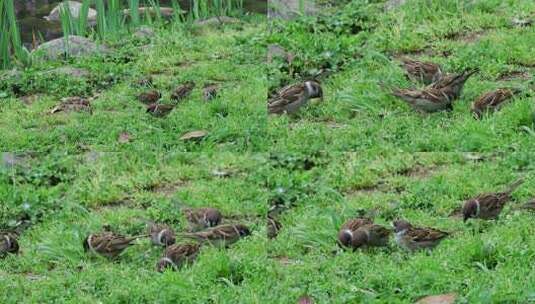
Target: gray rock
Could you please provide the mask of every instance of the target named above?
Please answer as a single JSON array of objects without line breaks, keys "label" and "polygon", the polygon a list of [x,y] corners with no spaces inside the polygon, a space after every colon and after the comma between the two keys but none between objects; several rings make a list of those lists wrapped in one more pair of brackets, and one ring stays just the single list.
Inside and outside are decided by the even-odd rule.
[{"label": "gray rock", "polygon": [[389,10],[395,9],[405,4],[406,0],[390,0],[385,3],[385,10],[387,11],[391,11]]},{"label": "gray rock", "polygon": [[109,49],[102,45],[98,45],[89,39],[84,37],[71,35],[69,36],[67,45],[64,37],[49,41],[39,46],[34,52],[36,55],[41,56],[45,59],[52,60],[62,58],[68,52],[69,55],[73,57],[80,57],[90,55],[102,54],[109,53]]},{"label": "gray rock", "polygon": [[304,1],[304,8],[300,8],[300,0],[268,0],[268,18],[274,18],[291,19],[296,17],[304,13],[306,15],[314,15],[318,13],[318,9],[312,1]]},{"label": "gray rock", "polygon": [[214,26],[224,24],[228,24],[239,23],[239,19],[234,18],[225,16],[221,16],[217,17],[212,17],[207,19],[203,19],[195,21],[195,24],[201,26]]},{"label": "gray rock", "polygon": [[152,38],[155,34],[152,28],[151,28],[147,26],[140,26],[133,34],[134,36],[141,39],[145,39]]},{"label": "gray rock", "polygon": [[70,76],[74,78],[81,78],[86,77],[90,75],[89,71],[85,69],[77,68],[69,66],[63,66],[65,67],[60,67],[47,72],[50,73],[57,74],[61,75]]},{"label": "gray rock", "polygon": [[29,156],[27,156],[20,154],[9,152],[3,152],[1,155],[1,164],[3,167],[10,168],[16,166],[23,166],[27,164],[29,160]]},{"label": "gray rock", "polygon": [[[43,18],[49,21],[60,21],[61,11],[63,9],[67,9],[65,3],[61,2],[49,13],[49,15]],[[79,18],[82,7],[81,3],[74,1],[67,1],[71,16],[74,18]],[[89,21],[95,21],[97,16],[97,11],[89,7],[87,19]]]}]

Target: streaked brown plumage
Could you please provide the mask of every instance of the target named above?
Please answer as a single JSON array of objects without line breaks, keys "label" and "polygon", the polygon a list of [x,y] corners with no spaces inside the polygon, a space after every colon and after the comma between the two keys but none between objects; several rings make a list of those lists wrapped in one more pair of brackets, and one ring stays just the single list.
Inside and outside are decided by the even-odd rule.
[{"label": "streaked brown plumage", "polygon": [[535,211],[535,199],[532,199],[530,200],[521,206],[521,209],[532,211]]},{"label": "streaked brown plumage", "polygon": [[181,244],[175,244],[170,246],[166,248],[164,255],[157,263],[157,271],[162,272],[168,268],[175,270],[179,269],[186,264],[193,263],[197,256],[200,251],[201,245],[196,243],[183,243]]},{"label": "streaked brown plumage", "polygon": [[486,93],[478,97],[478,99],[473,103],[472,108],[472,112],[477,119],[481,118],[485,112],[492,111],[496,111],[500,110],[507,100],[509,100],[517,91],[513,92],[513,90],[505,88],[501,88],[494,91]]},{"label": "streaked brown plumage", "polygon": [[216,84],[206,84],[203,89],[203,97],[205,101],[209,101],[217,97],[219,86]]},{"label": "streaked brown plumage", "polygon": [[136,236],[132,237],[127,237],[113,233],[113,232],[106,231],[101,233],[92,234],[88,235],[84,241],[83,246],[86,252],[90,251],[97,254],[110,258],[114,258],[124,251],[123,250],[132,245],[135,240],[142,237],[146,237],[147,235]]},{"label": "streaked brown plumage", "polygon": [[190,95],[193,90],[195,86],[195,83],[191,81],[187,81],[174,89],[171,95],[171,99],[175,101],[180,101],[186,98]]},{"label": "streaked brown plumage", "polygon": [[153,223],[149,225],[149,232],[151,241],[154,245],[161,246],[169,246],[175,243],[176,239],[174,230],[169,226],[165,224],[159,224]]},{"label": "streaked brown plumage", "polygon": [[511,199],[511,193],[524,182],[523,179],[519,179],[510,185],[506,191],[494,193],[484,193],[468,200],[464,203],[462,211],[464,222],[470,218],[477,218],[486,220],[495,219],[498,217],[506,203]]},{"label": "streaked brown plumage", "polygon": [[190,226],[190,231],[197,231],[205,229],[210,227],[214,227],[220,224],[222,220],[222,215],[220,211],[215,208],[205,207],[203,208],[182,208],[182,212],[184,215]]},{"label": "streaked brown plumage", "polygon": [[351,241],[351,246],[354,250],[363,246],[370,247],[382,247],[388,245],[389,238],[392,231],[383,226],[375,224],[367,224],[360,227],[355,231],[353,233]]},{"label": "streaked brown plumage", "polygon": [[240,224],[230,224],[226,225],[223,225],[211,228],[207,230],[194,233],[188,233],[180,234],[184,237],[196,240],[202,243],[207,243],[213,246],[218,247],[226,247],[251,234],[250,230],[247,226]]},{"label": "streaked brown plumage", "polygon": [[432,228],[414,227],[409,222],[402,220],[398,220],[393,222],[394,229],[396,237],[396,243],[403,248],[410,251],[415,251],[423,249],[432,249],[438,245],[441,241],[449,235],[449,233]]},{"label": "streaked brown plumage", "polygon": [[437,81],[441,78],[442,74],[440,65],[430,62],[426,62],[415,60],[408,58],[401,58],[404,68],[407,72],[409,78],[417,80],[426,84],[429,84]]},{"label": "streaked brown plumage", "polygon": [[429,113],[433,112],[453,109],[453,101],[459,98],[465,83],[470,76],[477,72],[477,70],[467,70],[460,74],[448,75],[443,77],[438,81],[420,90],[416,89],[395,89],[391,91],[393,95],[400,98],[409,104],[416,110]]},{"label": "streaked brown plumage", "polygon": [[52,109],[50,112],[52,114],[59,112],[87,112],[92,113],[91,100],[86,98],[76,96],[74,97],[67,97],[62,99],[60,104]]},{"label": "streaked brown plumage", "polygon": [[365,225],[373,224],[373,220],[366,218],[354,218],[350,219],[343,224],[339,230],[338,237],[339,244],[347,247],[351,246],[351,242],[353,238],[353,233],[361,227]]},{"label": "streaked brown plumage", "polygon": [[427,87],[439,90],[448,97],[451,101],[458,99],[461,95],[465,84],[468,79],[473,75],[479,71],[479,69],[467,69],[459,74],[450,74],[446,75],[441,78],[436,82]]},{"label": "streaked brown plumage", "polygon": [[16,233],[5,231],[0,231],[0,258],[4,257],[8,254],[15,254],[19,252],[18,236]]},{"label": "streaked brown plumage", "polygon": [[275,218],[271,216],[268,215],[267,220],[267,237],[270,239],[276,238],[278,234],[280,229],[282,228],[282,224]]},{"label": "streaked brown plumage", "polygon": [[173,109],[174,109],[175,105],[154,103],[147,106],[147,108],[146,112],[156,117],[164,117],[168,115]]},{"label": "streaked brown plumage", "polygon": [[287,86],[279,90],[276,95],[268,100],[268,114],[294,114],[312,98],[323,98],[323,92],[320,84],[315,81],[305,81],[304,83],[300,83]]},{"label": "streaked brown plumage", "polygon": [[159,91],[155,90],[148,90],[150,91],[146,91],[138,95],[137,98],[141,103],[147,104],[147,105],[156,103],[161,98],[161,94]]},{"label": "streaked brown plumage", "polygon": [[453,110],[453,100],[440,90],[432,88],[426,88],[422,90],[412,89],[394,89],[392,93],[395,96],[400,98],[409,104],[413,108],[418,111],[429,113],[440,111],[449,110]]}]

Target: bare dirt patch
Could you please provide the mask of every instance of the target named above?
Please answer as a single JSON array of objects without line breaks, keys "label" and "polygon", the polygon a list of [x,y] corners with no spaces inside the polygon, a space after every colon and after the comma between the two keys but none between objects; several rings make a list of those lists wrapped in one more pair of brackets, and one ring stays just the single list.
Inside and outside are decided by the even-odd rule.
[{"label": "bare dirt patch", "polygon": [[181,188],[182,188],[188,185],[187,181],[180,180],[173,182],[169,183],[155,184],[145,186],[143,189],[152,192],[163,195],[168,197],[173,195],[175,193]]}]

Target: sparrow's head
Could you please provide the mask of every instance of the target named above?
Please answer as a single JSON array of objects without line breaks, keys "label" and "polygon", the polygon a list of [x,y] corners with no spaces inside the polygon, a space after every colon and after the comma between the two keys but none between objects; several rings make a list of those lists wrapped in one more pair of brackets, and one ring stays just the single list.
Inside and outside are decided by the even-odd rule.
[{"label": "sparrow's head", "polygon": [[16,238],[10,235],[3,235],[3,238],[0,238],[0,242],[2,250],[2,252],[0,252],[0,255],[7,252],[10,253],[18,253],[19,249],[19,246],[17,241]]},{"label": "sparrow's head", "polygon": [[351,245],[351,241],[353,234],[349,229],[343,229],[345,230],[341,230],[338,235],[338,238],[340,245],[345,246],[347,246],[346,247]]},{"label": "sparrow's head", "polygon": [[204,221],[207,227],[214,227],[220,224],[222,217],[221,213],[217,209],[213,208],[209,208],[204,215]]},{"label": "sparrow's head", "polygon": [[358,230],[353,233],[353,236],[351,240],[351,247],[354,249],[356,249],[364,245],[365,245],[368,240],[368,236],[367,235],[364,231]]},{"label": "sparrow's head", "polygon": [[397,220],[393,222],[393,225],[395,233],[397,233],[408,229],[412,227],[412,225],[408,222],[404,220]]},{"label": "sparrow's head", "polygon": [[323,92],[321,86],[318,82],[310,80],[305,82],[306,94],[308,97],[309,98],[323,98]]},{"label": "sparrow's head", "polygon": [[478,205],[477,201],[471,200],[464,204],[462,209],[463,219],[465,222],[470,218],[477,216],[478,212]]},{"label": "sparrow's head", "polygon": [[241,237],[249,236],[251,233],[248,227],[244,225],[240,224],[236,225],[235,226],[240,236]]},{"label": "sparrow's head", "polygon": [[176,241],[175,235],[172,230],[168,229],[163,229],[159,236],[159,241],[161,245],[168,246],[173,245]]},{"label": "sparrow's head", "polygon": [[169,268],[174,269],[176,268],[176,264],[170,259],[166,257],[163,257],[157,262],[156,269],[159,272],[163,272],[167,269]]}]

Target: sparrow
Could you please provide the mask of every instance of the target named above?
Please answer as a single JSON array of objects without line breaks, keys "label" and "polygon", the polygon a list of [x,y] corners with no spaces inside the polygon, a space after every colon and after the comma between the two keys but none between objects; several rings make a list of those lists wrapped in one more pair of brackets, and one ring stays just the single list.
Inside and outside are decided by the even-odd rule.
[{"label": "sparrow", "polygon": [[378,247],[387,246],[391,232],[392,231],[380,225],[374,224],[368,224],[362,226],[352,233],[351,246],[354,250],[363,246],[373,246]]},{"label": "sparrow", "polygon": [[201,245],[196,243],[184,243],[180,244],[175,244],[170,246],[166,248],[164,255],[158,262],[156,267],[158,272],[162,272],[168,268],[172,268],[173,270],[177,270],[183,266],[184,264],[191,263],[195,260],[200,250]]},{"label": "sparrow", "polygon": [[205,84],[203,91],[203,97],[205,101],[209,101],[217,97],[218,91],[218,85],[216,84]]},{"label": "sparrow", "polygon": [[196,240],[202,243],[208,243],[216,247],[226,247],[236,242],[241,238],[245,237],[251,234],[250,230],[247,226],[240,224],[229,224],[215,227],[209,229],[204,231],[193,233],[188,233],[180,234],[185,237]]},{"label": "sparrow", "polygon": [[150,91],[146,91],[138,95],[137,98],[140,102],[147,105],[156,103],[161,97],[161,93],[159,91],[155,90],[148,90]]},{"label": "sparrow", "polygon": [[498,217],[506,203],[511,199],[511,193],[524,182],[523,179],[519,179],[510,185],[506,191],[494,193],[484,193],[477,196],[466,201],[463,206],[462,211],[464,221],[466,221],[470,218],[477,218],[486,220],[495,219]]},{"label": "sparrow", "polygon": [[182,208],[182,212],[189,224],[192,231],[197,231],[216,226],[220,224],[222,219],[222,215],[218,209],[214,208],[204,207],[206,208]]},{"label": "sparrow", "polygon": [[369,225],[373,224],[373,220],[366,218],[355,218],[347,221],[342,225],[339,231],[338,236],[338,240],[340,245],[348,247],[351,246],[351,242],[353,238],[353,233],[361,227],[365,225]]},{"label": "sparrow", "polygon": [[276,238],[279,232],[282,227],[282,225],[277,219],[273,217],[268,215],[267,218],[267,237],[270,239]]},{"label": "sparrow", "polygon": [[195,86],[195,83],[191,81],[187,81],[174,89],[171,95],[171,99],[175,101],[180,101],[186,98],[190,95],[192,91]]},{"label": "sparrow", "polygon": [[459,74],[449,74],[441,78],[437,81],[428,86],[427,88],[431,88],[439,90],[449,98],[453,101],[459,98],[462,92],[465,83],[471,76],[479,71],[479,69],[467,69]]},{"label": "sparrow", "polygon": [[453,108],[452,104],[453,100],[448,97],[445,93],[440,90],[432,88],[426,88],[422,90],[412,89],[394,89],[392,92],[393,95],[403,100],[416,110],[421,112],[430,113],[440,111],[448,110],[452,110]]},{"label": "sparrow", "polygon": [[319,98],[323,99],[323,91],[320,84],[315,81],[310,80],[305,82],[287,86],[279,90],[274,97],[270,98],[267,103],[268,111],[271,114],[294,114],[311,99],[315,98]]},{"label": "sparrow", "polygon": [[478,70],[468,70],[460,74],[458,74],[445,76],[438,81],[420,90],[418,89],[394,89],[392,92],[393,95],[400,98],[406,102],[416,110],[429,113],[446,110],[453,110],[453,101],[460,97],[465,81]]},{"label": "sparrow", "polygon": [[146,112],[156,117],[164,117],[166,116],[174,109],[175,105],[165,104],[154,103],[149,105],[148,104]]},{"label": "sparrow", "polygon": [[81,112],[83,111],[91,113],[92,112],[91,105],[91,100],[81,97],[76,96],[74,97],[67,97],[62,99],[60,104],[52,109],[50,112],[52,114],[59,112]]},{"label": "sparrow", "polygon": [[153,77],[149,75],[150,76],[144,76],[138,79],[135,83],[137,86],[142,87],[149,87],[153,86]]},{"label": "sparrow", "polygon": [[402,220],[393,221],[396,243],[403,248],[410,251],[414,251],[424,249],[432,249],[438,245],[441,241],[449,235],[449,233],[432,228],[413,227],[409,222]]},{"label": "sparrow", "polygon": [[415,79],[422,82],[426,84],[430,84],[437,81],[442,77],[442,73],[440,65],[430,62],[424,62],[407,58],[402,58],[401,60],[404,68],[411,79]]},{"label": "sparrow", "polygon": [[505,103],[509,99],[515,94],[521,92],[518,90],[513,90],[505,88],[501,88],[494,91],[486,93],[482,95],[473,103],[472,108],[472,112],[475,118],[480,119],[486,111],[498,111]]},{"label": "sparrow", "polygon": [[18,240],[17,242],[18,236],[16,233],[5,231],[0,231],[0,258],[5,257],[8,253],[10,254],[14,254],[18,253],[19,249]]},{"label": "sparrow", "polygon": [[104,256],[108,258],[115,258],[125,249],[133,244],[132,242],[139,238],[148,236],[146,235],[137,236],[131,237],[127,237],[113,233],[113,232],[106,231],[101,233],[91,234],[87,236],[83,243],[84,251],[86,252],[91,251],[97,254]]},{"label": "sparrow", "polygon": [[153,223],[149,225],[149,233],[151,240],[154,245],[161,246],[169,246],[175,243],[176,239],[175,237],[175,233],[172,228],[164,224],[159,224]]},{"label": "sparrow", "polygon": [[521,208],[522,209],[526,210],[535,211],[535,199],[531,199],[531,200],[525,203]]}]

